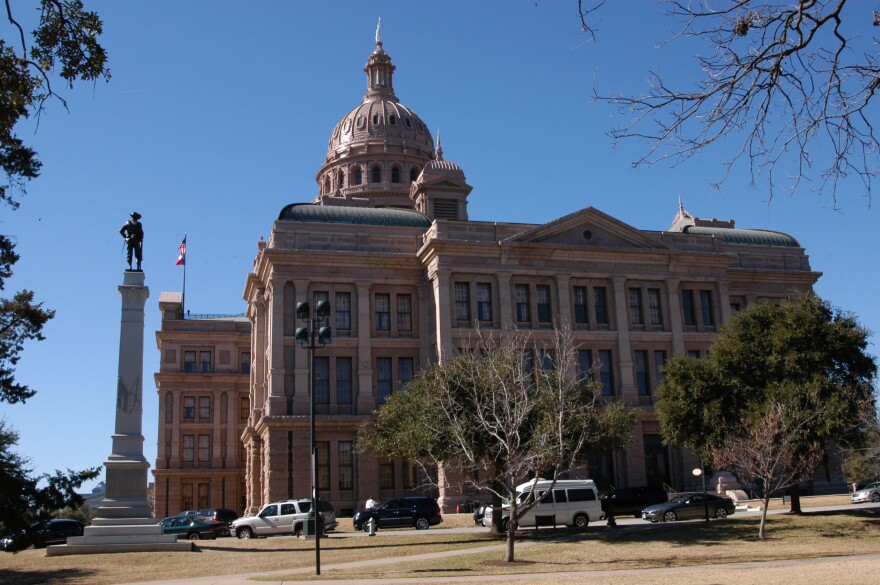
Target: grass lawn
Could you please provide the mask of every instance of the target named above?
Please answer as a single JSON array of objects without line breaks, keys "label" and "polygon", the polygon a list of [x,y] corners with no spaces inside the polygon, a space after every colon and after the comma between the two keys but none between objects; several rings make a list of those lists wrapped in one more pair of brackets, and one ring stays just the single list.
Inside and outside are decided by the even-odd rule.
[{"label": "grass lawn", "polygon": [[[492,574],[606,570],[813,557],[880,552],[880,507],[797,516],[777,515],[768,518],[767,541],[754,541],[759,519],[756,514],[734,516],[723,521],[684,523],[646,527],[608,529],[603,525],[592,526],[582,534],[566,530],[523,531],[516,544],[530,543],[517,548],[516,564],[502,564],[503,552],[495,549],[431,560],[407,561],[405,557],[426,553],[486,548],[504,543],[483,533],[451,534],[430,530],[416,535],[390,534],[373,538],[331,538],[322,540],[322,578],[346,579],[408,577],[483,576]],[[46,557],[44,549],[0,554],[0,584],[32,585],[48,583],[63,585],[86,584],[97,585],[261,571],[308,569],[314,566],[314,542],[285,537],[267,539],[199,541],[196,553],[137,553]],[[331,565],[396,557],[400,562],[355,569],[330,569]],[[287,580],[315,579],[311,571],[284,576]],[[467,525],[469,518],[462,515],[442,526]]]}]

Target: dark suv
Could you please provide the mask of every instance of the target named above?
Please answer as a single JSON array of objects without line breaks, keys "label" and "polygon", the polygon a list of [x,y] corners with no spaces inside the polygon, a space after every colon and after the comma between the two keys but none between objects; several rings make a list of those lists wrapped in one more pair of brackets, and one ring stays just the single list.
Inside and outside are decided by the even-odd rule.
[{"label": "dark suv", "polygon": [[440,509],[435,499],[422,496],[414,496],[390,500],[381,505],[378,509],[370,510],[364,510],[355,514],[353,521],[355,530],[369,530],[368,520],[375,519],[376,528],[411,527],[422,530],[441,523]]},{"label": "dark suv", "polygon": [[84,532],[84,526],[81,522],[71,519],[53,519],[45,522],[33,524],[29,529],[21,531],[17,534],[4,537],[0,545],[5,550],[18,550],[32,546],[39,548],[56,544],[65,544],[68,537],[73,536],[82,536]]},{"label": "dark suv", "polygon": [[665,503],[668,499],[666,491],[660,487],[629,487],[615,490],[609,495],[602,498],[602,508],[607,517],[610,504],[614,515],[632,515],[640,518],[642,508],[656,504]]},{"label": "dark suv", "polygon": [[216,522],[225,522],[229,525],[240,516],[234,511],[230,509],[204,508],[206,509],[199,509],[185,510],[176,515],[181,516],[204,516]]}]

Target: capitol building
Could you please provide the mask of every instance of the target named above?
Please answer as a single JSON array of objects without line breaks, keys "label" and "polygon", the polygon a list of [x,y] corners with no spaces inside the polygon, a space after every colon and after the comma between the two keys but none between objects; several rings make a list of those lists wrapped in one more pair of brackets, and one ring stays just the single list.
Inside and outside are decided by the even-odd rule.
[{"label": "capitol building", "polygon": [[[403,460],[385,460],[356,450],[357,428],[422,368],[447,358],[481,332],[523,331],[539,342],[552,339],[554,323],[567,323],[578,346],[578,365],[601,383],[603,396],[624,402],[639,413],[632,440],[625,449],[594,454],[577,473],[602,487],[661,486],[679,490],[692,483],[697,457],[683,447],[663,445],[654,405],[664,362],[674,355],[703,356],[731,313],[759,302],[776,302],[810,290],[819,277],[796,238],[780,232],[737,228],[733,220],[699,219],[678,203],[662,226],[636,227],[591,206],[541,224],[500,222],[469,216],[468,201],[481,194],[421,116],[400,102],[397,81],[404,83],[378,36],[364,67],[366,90],[363,98],[330,129],[326,155],[316,175],[317,193],[311,201],[281,205],[267,241],[257,241],[252,273],[242,274],[247,311],[245,317],[184,316],[181,292],[163,292],[158,300],[163,322],[156,336],[161,360],[155,379],[159,403],[157,460],[153,469],[157,518],[190,508],[232,508],[240,514],[257,512],[264,503],[310,495],[310,375],[314,374],[317,462],[320,492],[343,517],[357,510],[369,496],[382,500],[429,490],[448,512],[466,500],[488,495],[462,491],[458,485],[427,486],[416,467]],[[329,301],[333,342],[316,352],[312,372],[308,352],[295,343],[297,302]],[[836,465],[826,464],[813,482],[815,492],[841,480]]]}]

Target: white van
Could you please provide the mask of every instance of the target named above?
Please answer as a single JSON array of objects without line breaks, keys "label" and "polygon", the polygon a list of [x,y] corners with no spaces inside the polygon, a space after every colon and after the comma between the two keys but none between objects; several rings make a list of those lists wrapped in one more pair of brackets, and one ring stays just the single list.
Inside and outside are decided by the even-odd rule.
[{"label": "white van", "polygon": [[[563,525],[583,529],[591,522],[600,521],[602,511],[597,489],[593,480],[557,480],[551,492],[542,501],[533,507],[519,520],[518,527],[530,527],[538,525]],[[552,481],[540,479],[537,483],[527,482],[516,487],[518,504],[529,503],[532,499],[533,486],[537,499],[550,488]],[[510,505],[504,505],[503,510],[502,528],[506,530],[510,515]]]}]

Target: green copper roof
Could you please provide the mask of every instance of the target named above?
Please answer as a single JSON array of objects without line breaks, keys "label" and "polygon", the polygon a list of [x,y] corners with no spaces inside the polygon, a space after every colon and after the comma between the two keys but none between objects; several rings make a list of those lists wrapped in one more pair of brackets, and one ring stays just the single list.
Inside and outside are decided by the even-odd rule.
[{"label": "green copper roof", "polygon": [[395,227],[409,227],[428,228],[431,224],[430,218],[422,214],[414,211],[400,209],[332,206],[323,206],[304,203],[286,205],[279,214],[278,221],[297,221],[321,223],[339,223],[363,225],[377,225]]},{"label": "green copper roof", "polygon": [[736,229],[712,227],[690,226],[683,229],[684,233],[711,235],[724,241],[736,244],[790,247],[801,247],[797,240],[791,236],[779,232],[751,229]]}]

